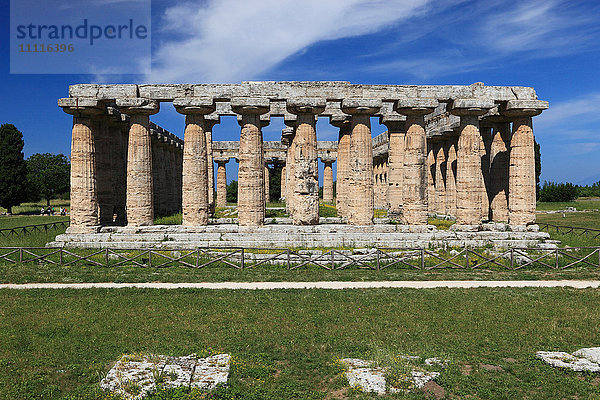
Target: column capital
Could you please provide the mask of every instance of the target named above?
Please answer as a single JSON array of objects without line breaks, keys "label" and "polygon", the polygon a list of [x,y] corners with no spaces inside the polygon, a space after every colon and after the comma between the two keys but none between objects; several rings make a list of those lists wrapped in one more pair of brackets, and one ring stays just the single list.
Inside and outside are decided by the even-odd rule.
[{"label": "column capital", "polygon": [[287,127],[282,130],[282,142],[288,142],[283,144],[285,144],[289,145],[295,134],[295,129],[291,127]]},{"label": "column capital", "polygon": [[345,127],[349,128],[350,126],[351,119],[350,115],[342,114],[336,114],[338,115],[334,115],[330,116],[330,124],[338,128],[345,128]]},{"label": "column capital", "polygon": [[433,98],[409,98],[405,99],[400,99],[396,102],[395,109],[398,113],[406,116],[411,115],[425,115],[431,113],[439,104],[438,100]]},{"label": "column capital", "polygon": [[351,99],[343,99],[341,104],[341,108],[344,113],[352,115],[372,115],[378,112],[381,108],[383,103],[380,99],[376,99],[349,98]]},{"label": "column capital", "polygon": [[141,98],[121,98],[116,100],[116,105],[124,112],[131,115],[137,115],[135,114],[144,115],[152,115],[157,113],[160,108],[159,104],[156,100]]},{"label": "column capital", "polygon": [[322,113],[325,109],[326,103],[325,99],[321,98],[289,98],[286,103],[286,108],[289,113],[298,115],[299,114],[311,114],[316,115]]},{"label": "column capital", "polygon": [[[260,128],[264,128],[270,124],[270,117],[268,114],[264,114],[259,116],[260,126]],[[237,118],[238,124],[243,127],[243,121],[244,115],[238,115]],[[256,115],[254,114],[249,114],[252,115]]]},{"label": "column capital", "polygon": [[391,114],[387,114],[380,116],[379,120],[380,124],[385,125],[388,129],[388,131],[393,131],[397,132],[400,131],[404,128],[406,120],[406,116],[396,113]]},{"label": "column capital", "polygon": [[104,113],[104,106],[99,100],[90,98],[62,98],[58,100],[58,106],[62,108],[65,113],[76,116],[92,116],[99,115]]},{"label": "column capital", "polygon": [[230,158],[228,157],[213,157],[214,162],[215,162],[220,165],[222,164],[224,165],[228,163]]},{"label": "column capital", "polygon": [[451,114],[458,116],[481,116],[487,113],[490,109],[494,107],[495,105],[494,101],[490,99],[472,99],[469,98],[465,99],[455,99],[449,104],[448,108]]},{"label": "column capital", "polygon": [[270,101],[268,98],[250,97],[233,97],[230,102],[232,111],[238,114],[243,115],[259,115],[268,113],[270,109]]},{"label": "column capital", "polygon": [[181,98],[175,98],[173,101],[173,105],[177,112],[185,115],[194,114],[200,114],[204,115],[212,113],[215,111],[215,107],[213,98],[207,97],[185,97]]},{"label": "column capital", "polygon": [[509,100],[501,109],[501,114],[507,117],[532,117],[540,114],[543,110],[548,109],[549,105],[548,101],[534,100]]},{"label": "column capital", "polygon": [[295,128],[297,124],[297,117],[295,114],[287,113],[285,114],[284,115],[284,123],[287,127],[291,128]]},{"label": "column capital", "polygon": [[332,156],[321,156],[320,158],[323,163],[327,165],[327,164],[331,165],[332,164],[336,161],[336,158]]}]

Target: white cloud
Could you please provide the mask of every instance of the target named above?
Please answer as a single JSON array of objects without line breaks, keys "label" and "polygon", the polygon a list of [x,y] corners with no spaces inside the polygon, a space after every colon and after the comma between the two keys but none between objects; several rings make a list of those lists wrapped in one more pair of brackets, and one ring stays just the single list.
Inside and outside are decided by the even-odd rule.
[{"label": "white cloud", "polygon": [[163,42],[157,47],[152,73],[148,79],[155,82],[232,82],[252,78],[276,65],[283,60],[317,42],[325,40],[333,40],[376,32],[390,25],[424,12],[430,0],[302,0],[265,0],[261,1],[231,0],[211,0],[207,2],[192,1],[168,8],[164,14],[162,31],[172,34],[176,39]]},{"label": "white cloud", "polygon": [[535,119],[536,128],[551,129],[559,133],[564,134],[565,130],[574,132],[580,136],[583,131],[597,136],[598,133],[573,129],[573,125],[578,124],[587,123],[600,120],[600,113],[598,113],[598,104],[600,104],[600,92],[596,93],[592,93],[579,97],[550,105],[549,109],[543,112],[540,116]]}]

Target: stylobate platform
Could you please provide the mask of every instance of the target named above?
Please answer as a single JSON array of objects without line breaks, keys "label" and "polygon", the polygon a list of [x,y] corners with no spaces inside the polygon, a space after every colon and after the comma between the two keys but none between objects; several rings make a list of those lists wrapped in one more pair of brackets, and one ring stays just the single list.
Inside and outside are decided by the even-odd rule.
[{"label": "stylobate platform", "polygon": [[440,230],[431,225],[410,225],[378,224],[366,226],[355,226],[343,224],[325,224],[309,226],[297,226],[286,224],[272,223],[261,227],[241,227],[235,224],[223,224],[193,227],[174,225],[158,225],[142,227],[102,227],[95,233],[67,233],[56,237],[55,241],[47,245],[53,247],[96,248],[129,249],[136,248],[153,248],[186,249],[199,247],[292,248],[360,248],[368,247],[399,248],[460,247],[464,246],[477,247],[491,246],[497,248],[523,247],[554,248],[557,244],[549,239],[549,233],[540,232],[537,225],[525,226],[511,226],[497,223],[474,226],[454,226],[449,230]]}]

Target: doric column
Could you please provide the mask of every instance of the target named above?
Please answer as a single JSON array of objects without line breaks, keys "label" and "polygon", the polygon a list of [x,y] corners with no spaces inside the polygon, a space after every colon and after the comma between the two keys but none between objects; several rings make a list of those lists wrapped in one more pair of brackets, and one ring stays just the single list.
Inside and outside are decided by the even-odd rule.
[{"label": "doric column", "polygon": [[479,117],[495,105],[492,100],[468,99],[455,99],[452,105],[451,113],[460,117],[460,133],[457,150],[457,170],[456,174],[457,204],[456,216],[458,225],[477,225],[481,223],[483,212],[482,207],[484,191],[481,157],[482,151],[481,147],[483,143],[479,128]]},{"label": "doric column", "polygon": [[404,189],[403,200],[403,223],[417,225],[427,224],[428,217],[427,212],[427,175],[426,152],[427,148],[424,116],[432,112],[438,104],[436,99],[423,98],[399,100],[396,111],[401,114],[406,115],[406,129],[404,159],[404,170],[403,185]]},{"label": "doric column", "polygon": [[327,203],[333,203],[333,176],[332,165],[335,160],[332,158],[320,158],[324,165],[323,186],[323,201]]},{"label": "doric column", "polygon": [[292,98],[287,100],[287,112],[297,115],[296,130],[292,146],[294,154],[294,202],[292,218],[294,225],[313,225],[319,223],[319,207],[318,160],[315,117],[325,110],[325,99],[315,98]]},{"label": "doric column", "polygon": [[346,194],[349,200],[348,223],[352,225],[369,225],[373,224],[374,208],[373,175],[373,155],[370,117],[381,109],[382,101],[373,99],[343,99],[341,107],[343,112],[351,116],[351,132],[349,168],[349,183]]},{"label": "doric column", "polygon": [[452,135],[447,137],[446,141],[444,143],[444,147],[446,162],[446,181],[445,179],[446,187],[446,213],[449,215],[456,216],[456,179],[457,157],[456,149],[457,145],[457,135]]},{"label": "doric column", "polygon": [[207,149],[207,164],[208,186],[208,193],[209,209],[211,214],[214,214],[215,208],[215,199],[214,194],[215,190],[214,179],[214,169],[213,154],[212,143],[213,141],[212,136],[213,126],[220,123],[220,117],[217,113],[213,113],[205,116],[205,129]]},{"label": "doric column", "polygon": [[181,203],[178,194],[177,178],[178,172],[176,158],[176,143],[172,140],[168,150],[169,167],[167,171],[168,172],[169,186],[169,207],[170,213],[176,213],[179,209]]},{"label": "doric column", "polygon": [[225,207],[227,202],[227,184],[226,169],[226,165],[229,160],[228,158],[215,158],[215,162],[218,164],[217,173],[217,183],[216,188],[217,194],[216,207]]},{"label": "doric column", "polygon": [[113,150],[114,138],[111,134],[110,126],[109,125],[111,117],[107,115],[104,115],[95,119],[95,122],[99,125],[96,129],[97,134],[94,136],[95,140],[96,158],[96,179],[100,225],[109,225],[113,223],[114,207],[114,198],[112,172],[112,160],[115,156]]},{"label": "doric column", "polygon": [[435,150],[434,145],[431,141],[427,141],[427,209],[428,213],[436,213],[436,204],[435,181],[436,177],[435,175],[436,169]]},{"label": "doric column", "polygon": [[269,161],[265,161],[264,166],[264,179],[265,189],[264,187],[265,195],[265,202],[268,203],[270,199],[270,173],[268,165]]},{"label": "doric column", "polygon": [[509,224],[514,225],[523,225],[535,223],[536,195],[535,164],[534,138],[532,124],[532,117],[540,114],[543,110],[548,108],[548,102],[536,100],[509,100],[503,111],[504,115],[511,118],[513,123],[512,136],[510,144],[509,189]]},{"label": "doric column", "polygon": [[499,122],[493,124],[492,139],[490,154],[489,191],[490,201],[490,209],[491,219],[496,222],[508,222],[509,218],[508,205],[509,181],[509,151],[511,135],[510,122],[505,121]]},{"label": "doric column", "polygon": [[445,182],[446,174],[446,161],[443,143],[441,140],[436,140],[434,143],[436,167],[435,176],[436,174],[435,185],[435,193],[436,197],[435,202],[436,208],[436,212],[440,214],[447,214],[446,203],[446,186]]},{"label": "doric column", "polygon": [[260,115],[268,112],[270,107],[270,100],[263,98],[231,98],[231,106],[233,111],[241,115],[241,131],[239,153],[238,192],[238,220],[240,226],[260,226],[264,224],[265,210],[263,142],[261,127]]},{"label": "doric column", "polygon": [[137,226],[152,225],[154,217],[153,202],[152,157],[151,141],[149,123],[149,115],[159,112],[159,103],[154,100],[139,98],[123,98],[116,101],[121,110],[130,116],[130,127],[128,147],[127,178],[127,198],[126,202],[128,226]]},{"label": "doric column", "polygon": [[183,162],[182,191],[183,225],[193,226],[198,225],[207,225],[209,216],[208,187],[208,162],[206,141],[205,122],[204,116],[214,111],[215,106],[212,98],[176,98],[173,103],[179,113],[186,114],[186,125],[184,137]]},{"label": "doric column", "polygon": [[336,207],[338,216],[344,218],[348,218],[349,198],[348,193],[349,171],[350,144],[351,140],[350,129],[351,128],[350,117],[346,115],[337,115],[330,117],[330,124],[340,129],[339,133],[337,157],[336,190]]},{"label": "doric column", "polygon": [[85,99],[67,98],[58,100],[58,104],[67,113],[73,115],[73,121],[71,151],[71,201],[69,233],[85,233],[97,230],[99,223],[96,178],[96,162],[95,135],[97,135],[97,124],[93,119],[103,112],[101,103],[94,99]]},{"label": "doric column", "polygon": [[[285,192],[286,211],[290,217],[293,213],[293,189],[294,169],[295,165],[294,160],[293,141],[295,133],[295,127],[289,126],[282,130],[282,143],[287,145],[286,159]],[[288,120],[285,125],[295,125],[295,118],[294,121]]]},{"label": "doric column", "polygon": [[380,123],[387,127],[389,139],[387,189],[388,215],[391,220],[397,222],[402,221],[403,211],[403,195],[404,161],[405,139],[405,117],[396,113],[380,117]]},{"label": "doric column", "polygon": [[286,166],[284,163],[281,169],[280,180],[280,200],[285,200],[286,186]]},{"label": "doric column", "polygon": [[[492,127],[484,120],[480,122],[481,141],[480,146],[481,152],[482,174],[482,183],[483,187],[482,198],[482,217],[485,222],[491,220],[490,215],[490,198],[489,194],[490,184],[490,158],[492,135]],[[484,126],[481,126],[482,122]]]},{"label": "doric column", "polygon": [[115,107],[107,107],[107,110],[112,117],[109,121],[109,127],[114,143],[114,151],[111,157],[111,166],[113,177],[114,213],[116,216],[115,223],[123,226],[126,222],[126,185],[127,151],[127,147],[129,127],[129,117],[121,113]]},{"label": "doric column", "polygon": [[160,212],[165,215],[169,215],[169,206],[168,202],[169,198],[169,188],[168,175],[169,161],[167,156],[168,152],[167,144],[165,142],[169,139],[164,135],[158,147],[158,153],[160,158],[159,169],[160,188],[159,207]]}]

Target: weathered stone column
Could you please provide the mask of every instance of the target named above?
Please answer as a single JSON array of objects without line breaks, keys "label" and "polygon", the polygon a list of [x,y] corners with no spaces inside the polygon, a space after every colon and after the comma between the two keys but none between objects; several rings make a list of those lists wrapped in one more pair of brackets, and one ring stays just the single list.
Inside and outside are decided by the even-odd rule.
[{"label": "weathered stone column", "polygon": [[240,226],[260,226],[264,224],[265,214],[264,167],[263,139],[262,137],[260,115],[268,112],[270,107],[269,99],[262,98],[231,98],[231,106],[233,111],[241,115],[241,131],[239,153],[238,192],[238,220]]},{"label": "weathered stone column", "polygon": [[509,218],[508,205],[509,181],[509,151],[511,135],[510,122],[498,122],[493,125],[492,142],[490,152],[490,165],[489,182],[490,188],[489,192],[490,198],[490,209],[491,219],[496,222],[508,222]]},{"label": "weathered stone column", "polygon": [[131,125],[129,135],[127,171],[127,221],[129,226],[136,226],[153,225],[154,216],[153,201],[152,154],[149,120],[149,115],[159,112],[159,103],[154,100],[139,98],[123,98],[116,101],[121,110],[130,116]]},{"label": "weathered stone column", "polygon": [[107,107],[107,110],[112,117],[109,123],[109,127],[111,131],[111,136],[114,141],[114,152],[111,158],[111,168],[113,172],[114,210],[116,216],[115,223],[123,226],[126,222],[126,190],[127,148],[129,125],[129,117],[120,113],[115,107]]},{"label": "weathered stone column", "polygon": [[381,100],[369,99],[343,99],[341,107],[344,113],[351,115],[351,132],[349,168],[349,183],[346,194],[349,198],[348,223],[352,225],[369,225],[373,224],[374,208],[373,175],[373,155],[370,117],[381,109],[382,104]]},{"label": "weathered stone column", "polygon": [[330,117],[330,124],[339,128],[339,135],[337,157],[336,192],[336,207],[338,216],[347,219],[348,215],[349,201],[348,191],[349,173],[350,165],[349,165],[351,134],[351,129],[350,117],[346,115],[337,115]]},{"label": "weathered stone column", "polygon": [[532,117],[540,114],[543,110],[548,108],[548,102],[535,100],[509,100],[502,113],[513,120],[512,136],[510,146],[509,189],[509,224],[514,225],[523,225],[535,223],[536,195],[534,138],[532,124]]},{"label": "weathered stone column", "polygon": [[447,215],[446,200],[446,160],[444,150],[443,142],[439,140],[434,142],[436,169],[435,191],[436,197],[435,203],[436,207],[436,213]]},{"label": "weathered stone column", "polygon": [[[282,130],[282,143],[287,145],[286,159],[285,192],[286,211],[290,217],[293,213],[293,189],[294,169],[295,165],[294,160],[293,140],[295,133],[295,128],[290,126]],[[295,121],[288,120],[285,124],[295,125]]]},{"label": "weathered stone column", "polygon": [[333,176],[332,165],[335,160],[332,158],[320,158],[324,165],[323,186],[323,201],[327,203],[333,203],[334,196],[333,195]]},{"label": "weathered stone column", "polygon": [[287,183],[286,176],[286,172],[287,174],[286,167],[285,163],[282,167],[280,177],[280,200],[285,200],[286,196],[286,181]]},{"label": "weathered stone column", "polygon": [[[490,198],[489,194],[490,184],[490,158],[492,135],[491,128],[485,120],[480,121],[481,142],[480,147],[482,151],[481,155],[482,171],[482,183],[483,187],[482,198],[482,217],[484,221],[490,221]],[[482,121],[485,126],[481,126]]]},{"label": "weathered stone column", "polygon": [[265,190],[264,188],[265,194],[265,201],[267,204],[270,200],[270,173],[268,165],[268,162],[265,162],[264,167],[264,178]]},{"label": "weathered stone column", "polygon": [[208,171],[208,161],[206,141],[205,122],[204,116],[214,111],[215,106],[212,98],[176,98],[173,103],[179,113],[186,114],[186,125],[184,137],[183,162],[182,191],[183,225],[192,226],[207,225],[209,216]]},{"label": "weathered stone column", "polygon": [[456,216],[456,179],[457,157],[456,149],[457,145],[457,135],[453,135],[448,137],[444,144],[444,148],[446,161],[446,213],[452,216]]},{"label": "weathered stone column", "polygon": [[114,193],[112,160],[115,156],[114,151],[114,138],[111,134],[110,126],[109,125],[111,117],[106,115],[94,119],[98,125],[95,136],[96,162],[97,167],[96,172],[96,179],[100,225],[109,225],[113,223],[114,207]]},{"label": "weathered stone column", "polygon": [[168,170],[169,188],[169,209],[171,214],[176,213],[179,209],[181,202],[178,193],[178,177],[177,179],[178,171],[176,157],[176,143],[172,140],[168,150],[169,166]]},{"label": "weathered stone column", "polygon": [[219,124],[220,122],[220,117],[217,113],[213,113],[205,116],[205,129],[207,148],[207,164],[208,186],[208,194],[209,208],[211,215],[214,214],[215,208],[215,200],[214,169],[213,155],[212,142],[212,133],[214,125]]},{"label": "weathered stone column", "polygon": [[66,232],[71,233],[87,233],[96,231],[99,225],[97,189],[96,182],[96,154],[94,137],[97,133],[97,123],[92,120],[103,112],[101,103],[94,99],[83,99],[67,98],[58,100],[58,104],[67,113],[73,115],[73,121],[71,151],[71,194],[70,225]]},{"label": "weathered stone column", "polygon": [[318,160],[315,116],[325,110],[325,99],[315,98],[292,98],[287,100],[287,112],[297,115],[296,130],[292,146],[294,153],[294,184],[292,188],[294,195],[292,220],[294,225],[314,225],[319,223],[319,207]]},{"label": "weathered stone column", "polygon": [[218,165],[217,172],[217,184],[216,186],[217,196],[216,207],[225,207],[227,202],[227,184],[226,169],[226,165],[229,160],[228,158],[215,158],[215,163],[216,161]]},{"label": "weathered stone column", "polygon": [[387,190],[388,212],[388,216],[392,221],[399,222],[403,220],[403,195],[404,161],[405,139],[405,117],[396,113],[380,117],[380,123],[384,125],[388,128],[389,143],[388,162]]},{"label": "weathered stone column", "polygon": [[427,206],[427,175],[426,152],[427,148],[424,116],[432,112],[438,104],[437,99],[422,98],[420,99],[407,99],[399,100],[396,111],[401,114],[406,115],[406,133],[405,140],[403,185],[404,189],[403,200],[403,222],[412,225],[423,225],[428,223]]},{"label": "weathered stone column", "polygon": [[481,157],[482,151],[481,147],[483,143],[479,129],[479,117],[495,105],[492,100],[468,99],[455,99],[452,105],[451,113],[460,117],[460,133],[457,150],[457,170],[456,174],[457,202],[456,216],[458,225],[477,225],[481,223],[483,212],[482,207],[484,191]]},{"label": "weathered stone column", "polygon": [[431,141],[427,141],[427,209],[428,213],[436,213],[436,204],[435,181],[436,177],[435,174],[436,170],[435,149],[433,144]]}]

